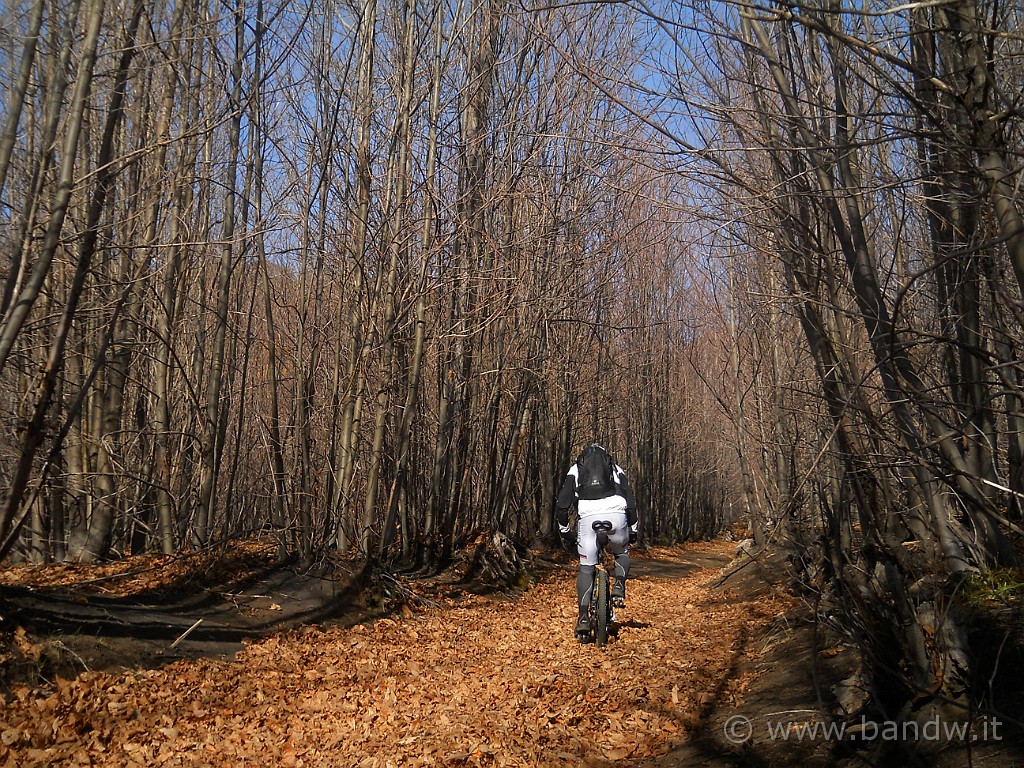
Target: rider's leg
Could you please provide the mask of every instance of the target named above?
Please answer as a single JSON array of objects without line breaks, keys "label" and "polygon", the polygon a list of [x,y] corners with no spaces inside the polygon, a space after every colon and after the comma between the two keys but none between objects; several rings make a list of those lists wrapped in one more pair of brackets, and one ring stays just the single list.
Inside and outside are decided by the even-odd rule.
[{"label": "rider's leg", "polygon": [[620,518],[616,520],[616,526],[609,538],[609,549],[615,558],[615,582],[611,591],[613,602],[623,604],[625,597],[626,581],[628,580],[631,566],[631,560],[629,556],[629,531],[624,512]]},{"label": "rider's leg", "polygon": [[577,576],[577,590],[579,614],[576,632],[589,632],[589,607],[593,590],[596,567],[598,561],[597,554],[598,547],[596,533],[591,526],[581,519],[578,529],[577,547],[580,560],[580,564]]},{"label": "rider's leg", "polygon": [[595,565],[586,565],[580,564],[577,576],[577,591],[579,611],[579,615],[576,632],[589,632],[590,628],[589,617],[589,608],[593,592],[594,580],[596,569]]},{"label": "rider's leg", "polygon": [[631,560],[627,549],[620,553],[615,555],[615,583],[611,591],[612,598],[619,598],[624,601],[625,595],[626,582],[629,576],[631,565]]}]

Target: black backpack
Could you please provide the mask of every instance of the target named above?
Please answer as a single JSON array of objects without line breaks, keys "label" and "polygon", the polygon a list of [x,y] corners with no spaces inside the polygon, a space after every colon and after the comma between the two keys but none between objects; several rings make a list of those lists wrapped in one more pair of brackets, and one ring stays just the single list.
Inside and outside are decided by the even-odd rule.
[{"label": "black backpack", "polygon": [[580,455],[577,460],[578,475],[577,494],[580,499],[591,500],[606,498],[619,492],[614,478],[614,465],[610,456],[604,448],[597,444],[590,444]]}]

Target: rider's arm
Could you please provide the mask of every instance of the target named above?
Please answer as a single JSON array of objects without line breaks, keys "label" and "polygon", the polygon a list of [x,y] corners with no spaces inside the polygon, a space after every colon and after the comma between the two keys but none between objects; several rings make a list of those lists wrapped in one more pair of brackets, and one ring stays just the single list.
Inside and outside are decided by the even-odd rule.
[{"label": "rider's arm", "polygon": [[567,533],[570,529],[568,524],[569,520],[569,512],[576,501],[576,474],[571,469],[564,480],[556,501],[556,520],[562,533]]},{"label": "rider's arm", "polygon": [[626,512],[627,522],[632,532],[637,534],[638,526],[638,520],[637,505],[635,497],[626,477],[625,473],[620,467],[616,466],[616,479],[620,492],[626,502]]}]

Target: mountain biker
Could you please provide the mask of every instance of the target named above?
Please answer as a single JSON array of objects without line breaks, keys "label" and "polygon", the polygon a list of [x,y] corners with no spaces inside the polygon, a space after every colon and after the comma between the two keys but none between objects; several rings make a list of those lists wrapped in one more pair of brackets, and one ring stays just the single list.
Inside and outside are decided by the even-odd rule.
[{"label": "mountain biker", "polygon": [[[625,604],[625,589],[630,569],[629,544],[636,543],[638,532],[637,505],[624,471],[600,444],[593,442],[585,447],[565,477],[556,502],[556,518],[564,545],[571,552],[578,552],[580,561],[577,577],[577,591],[579,615],[575,630],[577,636],[590,635],[589,607],[593,591],[598,554],[597,532],[592,527],[593,521],[606,520],[614,525],[608,536],[608,548],[615,558],[615,583],[611,592],[613,605],[620,607]],[[569,512],[573,504],[577,505],[579,524],[575,538],[569,523]]]}]

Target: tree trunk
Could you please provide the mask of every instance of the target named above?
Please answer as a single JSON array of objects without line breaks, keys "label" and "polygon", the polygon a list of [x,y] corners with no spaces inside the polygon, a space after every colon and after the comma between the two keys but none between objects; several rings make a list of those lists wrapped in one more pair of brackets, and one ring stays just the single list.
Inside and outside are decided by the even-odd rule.
[{"label": "tree trunk", "polygon": [[223,221],[221,253],[217,278],[217,296],[212,356],[209,362],[208,381],[203,427],[203,440],[201,452],[201,473],[197,511],[192,533],[193,543],[201,547],[209,543],[217,502],[216,489],[224,447],[227,407],[222,401],[226,362],[226,349],[235,248],[235,225],[242,111],[242,84],[246,25],[244,0],[238,0],[234,12],[235,38],[234,56],[231,71],[230,112],[226,177],[224,181]]}]

